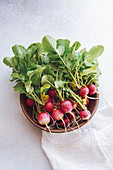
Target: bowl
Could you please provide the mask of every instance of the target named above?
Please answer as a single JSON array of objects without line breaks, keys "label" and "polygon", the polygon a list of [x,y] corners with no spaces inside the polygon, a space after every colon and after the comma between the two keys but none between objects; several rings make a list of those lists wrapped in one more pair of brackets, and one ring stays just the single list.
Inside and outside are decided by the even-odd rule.
[{"label": "bowl", "polygon": [[[25,94],[20,94],[20,101],[21,107],[23,111],[23,112],[29,121],[34,125],[42,130],[48,131],[48,129],[41,125],[35,122],[32,117],[33,110],[32,107],[28,107],[26,104],[26,100],[27,98]],[[90,119],[93,117],[98,107],[99,101],[99,99],[92,99],[91,98],[90,103],[88,107],[88,109],[91,113],[91,115]],[[50,130],[52,131],[50,132],[55,133],[61,133],[65,132],[65,129],[59,129],[55,128]],[[78,124],[79,124],[79,127],[81,127],[87,123],[87,120],[80,120]],[[78,129],[78,126],[76,125],[72,128],[67,128],[67,132],[77,129]],[[97,93],[96,93],[91,97],[98,98],[99,98],[99,94]]]}]

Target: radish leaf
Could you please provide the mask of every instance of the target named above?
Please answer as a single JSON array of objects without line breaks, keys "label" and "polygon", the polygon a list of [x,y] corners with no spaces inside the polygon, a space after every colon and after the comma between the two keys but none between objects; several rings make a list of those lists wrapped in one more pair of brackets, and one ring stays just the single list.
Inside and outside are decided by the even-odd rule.
[{"label": "radish leaf", "polygon": [[45,51],[50,52],[56,53],[56,40],[52,37],[50,35],[46,35],[42,40],[42,44],[44,48]]},{"label": "radish leaf", "polygon": [[71,50],[69,44],[70,46],[70,41],[66,39],[59,39],[55,42],[57,42],[57,48],[60,46],[64,46],[64,53],[69,53]]},{"label": "radish leaf", "polygon": [[71,52],[73,52],[73,49],[75,51],[81,46],[80,42],[76,41],[76,43],[75,41],[71,48]]},{"label": "radish leaf", "polygon": [[24,57],[26,55],[26,51],[25,47],[21,46],[23,45],[17,45],[17,44],[13,46],[12,49],[16,57]]},{"label": "radish leaf", "polygon": [[41,78],[41,83],[42,85],[49,84],[50,84],[50,85],[54,83],[54,78],[50,75],[43,75],[42,80]]},{"label": "radish leaf", "polygon": [[95,46],[90,49],[89,54],[88,61],[92,63],[93,61],[103,53],[104,49],[105,48],[101,45],[97,45],[99,46]]},{"label": "radish leaf", "polygon": [[81,77],[82,76],[87,75],[91,73],[96,73],[97,69],[96,71],[96,66],[91,66],[93,67],[87,68],[85,69],[80,72]]}]

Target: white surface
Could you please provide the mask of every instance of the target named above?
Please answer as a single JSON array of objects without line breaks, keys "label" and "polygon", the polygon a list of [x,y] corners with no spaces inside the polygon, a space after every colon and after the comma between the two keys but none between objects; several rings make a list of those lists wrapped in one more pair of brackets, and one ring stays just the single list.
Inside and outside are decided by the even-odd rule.
[{"label": "white surface", "polygon": [[6,56],[12,56],[11,47],[15,44],[20,44],[26,47],[32,43],[40,41],[45,34],[49,34],[56,38],[66,38],[70,39],[72,43],[77,40],[81,42],[83,47],[87,47],[87,49],[94,45],[101,44],[105,46],[105,51],[103,55],[99,58],[100,66],[102,71],[102,75],[100,78],[100,89],[109,103],[113,104],[113,98],[112,100],[113,92],[112,88],[113,80],[112,76],[113,70],[113,11],[113,0],[94,0],[92,1],[88,0],[82,1],[84,0],[47,0],[17,0],[19,1],[13,0],[5,1],[0,0],[0,169],[5,170],[32,170],[37,170],[35,169],[44,170],[51,170],[51,167],[41,148],[40,142],[41,140],[41,131],[33,126],[25,117],[23,114],[19,104],[19,94],[13,91],[13,83],[9,82],[11,72],[10,68],[6,67],[2,62],[3,58]]}]

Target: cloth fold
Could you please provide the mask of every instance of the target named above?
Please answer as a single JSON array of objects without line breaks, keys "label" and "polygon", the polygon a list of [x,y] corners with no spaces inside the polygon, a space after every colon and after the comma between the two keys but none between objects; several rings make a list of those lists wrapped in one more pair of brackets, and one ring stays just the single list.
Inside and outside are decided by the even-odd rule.
[{"label": "cloth fold", "polygon": [[98,109],[98,110],[92,120],[90,120],[91,127],[90,129],[88,123],[82,127],[80,128],[81,132],[80,135],[78,130],[73,131],[71,132],[58,134],[54,133],[51,134],[47,132],[43,131],[42,134],[42,146],[43,150],[48,158],[53,169],[54,170],[84,170],[112,170],[113,168],[113,163],[112,159],[113,155],[113,141],[112,143],[113,137],[113,113],[112,113],[110,108],[106,107],[101,108],[103,109]]}]

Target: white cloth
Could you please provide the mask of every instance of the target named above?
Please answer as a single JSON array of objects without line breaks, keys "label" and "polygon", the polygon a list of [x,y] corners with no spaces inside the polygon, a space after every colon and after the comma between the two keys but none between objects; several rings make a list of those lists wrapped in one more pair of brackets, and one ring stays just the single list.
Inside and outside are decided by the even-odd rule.
[{"label": "white cloth", "polygon": [[79,129],[81,129],[81,138],[77,130],[68,133],[56,134],[51,134],[46,132],[42,132],[42,147],[49,160],[53,170],[112,170],[113,168],[113,160],[112,162],[113,152],[113,114],[109,107],[103,107],[102,109],[98,109],[98,110],[95,115],[90,122],[91,127],[90,129],[88,124]]}]

